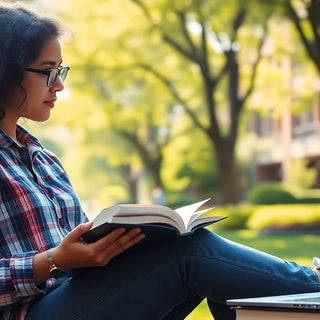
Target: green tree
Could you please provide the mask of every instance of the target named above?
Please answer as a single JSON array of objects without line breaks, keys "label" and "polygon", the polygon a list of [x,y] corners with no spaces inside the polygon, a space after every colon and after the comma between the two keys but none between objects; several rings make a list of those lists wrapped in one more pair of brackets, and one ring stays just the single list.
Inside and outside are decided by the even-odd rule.
[{"label": "green tree", "polygon": [[[93,89],[101,109],[94,108],[96,113],[103,109],[107,115],[103,128],[88,128],[96,131],[97,136],[105,134],[108,127],[133,146],[140,157],[143,169],[147,169],[152,176],[154,185],[171,189],[167,182],[164,187],[161,171],[163,160],[163,151],[173,137],[190,132],[184,124],[185,115],[180,112],[181,108],[167,92],[165,86],[155,79],[153,74],[147,74],[139,68],[135,68],[133,57],[138,56],[142,58],[152,55],[153,59],[160,59],[165,60],[164,53],[155,51],[153,46],[160,46],[159,37],[153,36],[152,44],[148,43],[149,37],[147,33],[141,38],[141,29],[134,29],[128,30],[129,26],[117,20],[119,16],[116,12],[110,13],[113,4],[104,4],[98,5],[98,0],[96,5],[87,10],[86,4],[78,5],[78,15],[70,17],[66,15],[65,20],[69,21],[77,35],[81,33],[81,38],[87,39],[85,47],[78,37],[65,58],[72,60],[75,65],[73,79],[77,79],[72,84],[81,90],[90,85]],[[117,148],[128,149],[128,143],[118,143]],[[118,157],[118,169],[123,168],[123,158]],[[109,33],[109,25],[116,26],[111,36]],[[129,10],[126,20],[132,22],[134,18],[130,19],[130,8],[125,8]],[[138,25],[144,30],[140,25],[144,21],[138,14]],[[74,117],[70,117],[70,127],[74,126]],[[62,8],[65,14],[69,13],[68,6]],[[135,201],[136,197],[132,191],[132,200]],[[90,30],[86,27],[90,22]],[[94,29],[97,24],[100,29]],[[128,47],[124,49],[124,42]],[[87,94],[93,91],[89,89]],[[66,113],[62,116],[66,119]],[[130,42],[137,42],[137,45]],[[168,60],[172,59],[172,54]]]},{"label": "green tree", "polygon": [[[268,11],[259,12],[259,23],[254,11],[254,2],[230,1],[226,2],[216,1],[212,4],[205,1],[163,2],[153,6],[139,0],[131,0],[141,8],[150,25],[149,31],[160,35],[163,42],[162,46],[166,45],[180,63],[175,66],[175,72],[169,73],[167,68],[159,67],[157,63],[149,59],[137,65],[153,75],[165,85],[175,100],[183,107],[185,112],[190,118],[194,126],[205,133],[212,145],[217,161],[222,198],[224,202],[238,202],[240,194],[238,182],[239,178],[236,162],[235,152],[239,123],[246,101],[253,91],[258,65],[262,56],[261,51],[267,32]],[[185,87],[187,77],[193,78],[189,84],[190,92],[186,92]],[[177,78],[174,73],[184,74],[184,77]],[[248,10],[251,4],[253,9],[253,14]],[[260,26],[260,34],[256,37],[257,31]],[[246,54],[252,58],[244,58]],[[250,37],[252,42],[246,42]]]},{"label": "green tree", "polygon": [[[108,2],[96,0],[89,5],[86,1],[77,1],[77,15],[73,14],[74,2],[70,0],[58,8],[75,33],[75,42],[70,49],[66,49],[65,60],[72,61],[73,86],[87,94],[92,94],[95,117],[89,114],[94,112],[85,106],[80,117],[97,118],[98,126],[92,124],[89,129],[100,135],[112,130],[122,137],[117,146],[123,150],[118,154],[127,155],[127,159],[117,156],[119,168],[130,163],[135,151],[140,157],[140,170],[146,169],[152,174],[155,185],[163,185],[163,167],[165,151],[172,143],[182,135],[193,137],[195,129],[202,132],[202,139],[208,139],[213,156],[216,160],[223,200],[227,202],[236,202],[239,198],[239,179],[235,148],[245,105],[255,88],[259,64],[262,58],[262,51],[267,35],[268,19],[272,11],[268,5],[257,1],[246,1],[234,0],[209,2],[205,1],[155,1],[151,3],[138,0],[120,0],[116,2]],[[180,173],[190,172],[185,165],[181,167]],[[126,153],[128,145],[135,148]],[[70,122],[77,123],[72,116]]]},{"label": "green tree", "polygon": [[[170,121],[177,105],[183,108],[184,114],[181,119],[188,117],[192,125],[205,134],[211,144],[212,154],[216,157],[222,197],[223,202],[236,202],[240,198],[238,169],[236,162],[235,150],[240,120],[246,101],[253,91],[263,45],[267,30],[268,11],[257,10],[255,1],[217,1],[213,3],[198,1],[156,2],[147,5],[142,1],[131,0],[112,3],[98,1],[88,7],[86,2],[77,1],[77,15],[68,15],[66,21],[72,21],[82,39],[76,39],[79,44],[74,50],[72,59],[77,66],[77,86],[91,85],[105,102],[103,107],[108,113],[108,125],[135,146],[143,164],[152,174],[157,185],[162,185],[160,170],[163,159],[163,149],[179,131],[175,128],[177,121]],[[72,1],[62,7],[64,14],[71,13]]]},{"label": "green tree", "polygon": [[293,22],[300,36],[302,42],[310,58],[314,63],[320,76],[320,0],[286,0],[284,2],[287,13],[289,17]]}]

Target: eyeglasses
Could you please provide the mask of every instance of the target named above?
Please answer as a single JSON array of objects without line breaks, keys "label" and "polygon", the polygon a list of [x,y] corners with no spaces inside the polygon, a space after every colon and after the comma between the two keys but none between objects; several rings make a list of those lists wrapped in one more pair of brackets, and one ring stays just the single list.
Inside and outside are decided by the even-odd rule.
[{"label": "eyeglasses", "polygon": [[49,69],[50,70],[45,70],[30,68],[25,68],[26,71],[28,71],[45,75],[47,76],[47,87],[52,87],[56,83],[58,76],[62,83],[63,82],[64,82],[70,68],[71,67],[63,66],[58,66],[57,68]]}]

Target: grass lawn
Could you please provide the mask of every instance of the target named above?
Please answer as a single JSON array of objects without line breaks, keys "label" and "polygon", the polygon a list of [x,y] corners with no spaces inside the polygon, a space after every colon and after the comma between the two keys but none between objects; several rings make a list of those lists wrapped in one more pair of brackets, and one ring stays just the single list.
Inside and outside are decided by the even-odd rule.
[{"label": "grass lawn", "polygon": [[[218,234],[232,240],[258,249],[280,257],[285,259],[298,261],[303,264],[312,266],[312,256],[320,256],[320,234],[309,234],[305,233],[301,234],[288,234],[290,233],[279,234],[259,235],[250,230],[241,230],[239,231],[217,231]],[[190,320],[208,320],[212,318],[208,309],[205,300],[185,319]]]}]

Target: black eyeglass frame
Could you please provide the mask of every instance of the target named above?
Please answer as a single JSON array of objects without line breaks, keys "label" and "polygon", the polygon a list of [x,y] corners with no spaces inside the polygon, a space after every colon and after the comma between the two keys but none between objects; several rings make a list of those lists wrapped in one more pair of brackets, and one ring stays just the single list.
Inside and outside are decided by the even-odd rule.
[{"label": "black eyeglass frame", "polygon": [[[25,68],[25,71],[27,71],[42,74],[47,76],[47,87],[53,87],[56,82],[58,77],[60,78],[61,82],[65,82],[63,81],[65,80],[69,70],[70,70],[70,67],[66,66],[58,66],[57,68],[49,69],[45,70],[32,68]],[[55,72],[53,75],[52,72]]]}]

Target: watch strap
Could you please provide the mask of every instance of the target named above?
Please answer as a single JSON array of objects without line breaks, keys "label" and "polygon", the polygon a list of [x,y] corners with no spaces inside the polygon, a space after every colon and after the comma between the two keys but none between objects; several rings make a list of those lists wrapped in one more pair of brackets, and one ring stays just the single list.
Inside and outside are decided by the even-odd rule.
[{"label": "watch strap", "polygon": [[53,258],[53,250],[52,248],[47,251],[47,258],[49,263],[50,269],[49,271],[51,276],[55,278],[59,278],[64,276],[65,275],[65,271],[64,271],[56,266],[56,265]]}]

